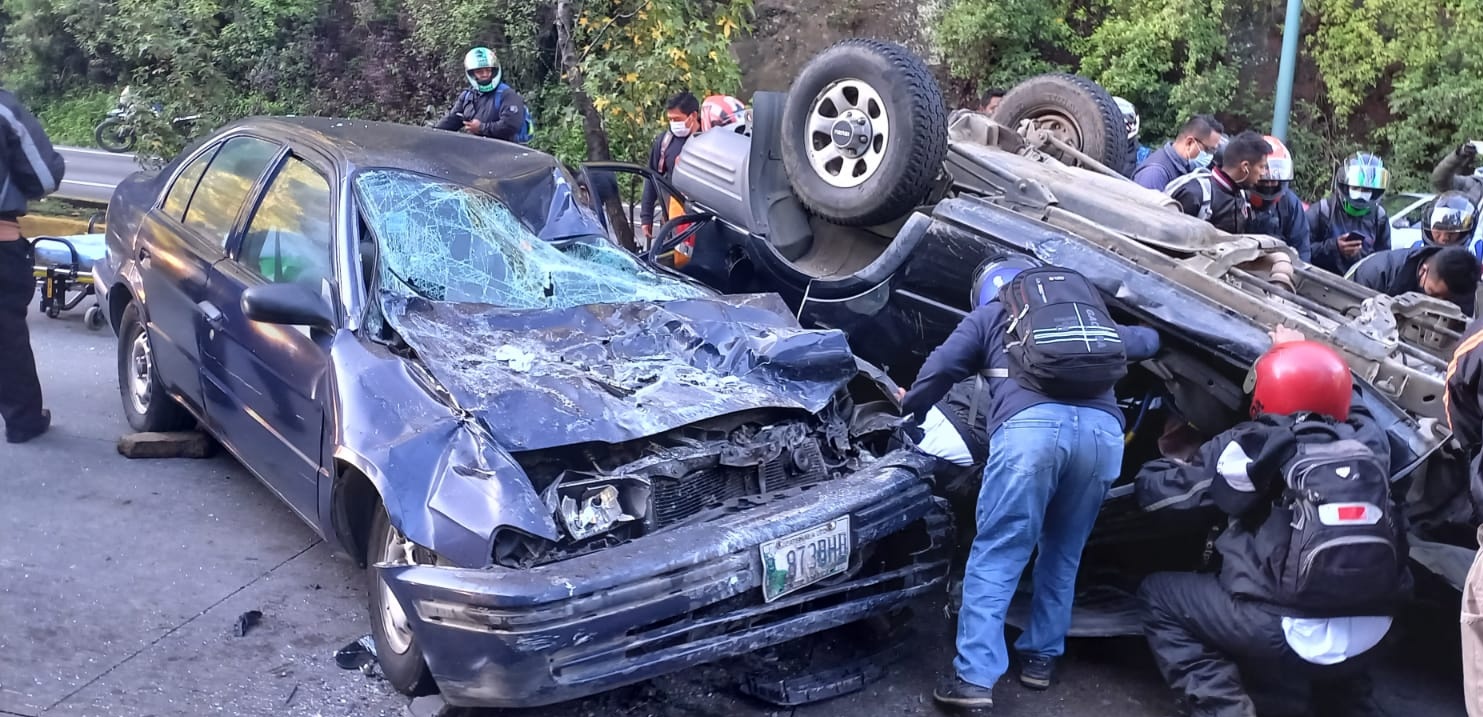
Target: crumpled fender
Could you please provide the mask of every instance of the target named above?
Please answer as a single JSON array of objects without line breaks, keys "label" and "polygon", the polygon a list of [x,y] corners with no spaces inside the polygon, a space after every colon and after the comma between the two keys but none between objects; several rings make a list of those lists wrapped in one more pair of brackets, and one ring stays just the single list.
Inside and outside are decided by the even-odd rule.
[{"label": "crumpled fender", "polygon": [[[414,363],[394,355],[379,345],[364,343],[348,332],[340,332],[332,344],[329,382],[336,420],[329,443],[333,457],[359,470],[376,488],[394,526],[413,542],[464,568],[486,567],[491,561],[493,533],[502,526],[551,540],[558,539],[557,527],[521,467],[493,440],[472,415],[457,408],[435,382]],[[321,515],[331,514],[330,490],[322,490]]]}]

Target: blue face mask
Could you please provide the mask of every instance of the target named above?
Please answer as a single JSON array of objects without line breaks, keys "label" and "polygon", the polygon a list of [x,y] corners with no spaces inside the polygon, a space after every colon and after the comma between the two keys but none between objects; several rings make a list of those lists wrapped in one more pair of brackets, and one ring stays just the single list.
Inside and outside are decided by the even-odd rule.
[{"label": "blue face mask", "polygon": [[1202,149],[1200,153],[1190,161],[1193,166],[1200,169],[1204,169],[1209,167],[1213,159],[1213,155],[1209,152]]}]

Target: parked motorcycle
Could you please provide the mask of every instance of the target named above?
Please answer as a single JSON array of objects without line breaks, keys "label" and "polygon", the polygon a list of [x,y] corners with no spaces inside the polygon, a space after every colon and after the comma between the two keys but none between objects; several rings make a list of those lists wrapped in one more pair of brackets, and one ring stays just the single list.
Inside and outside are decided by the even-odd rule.
[{"label": "parked motorcycle", "polygon": [[[117,104],[95,128],[94,135],[95,141],[99,147],[110,152],[125,153],[132,151],[137,141],[137,135],[133,121],[138,109],[139,103],[132,93],[131,87],[126,86],[121,93]],[[173,118],[170,122],[173,129],[183,134],[188,134],[193,124],[202,117],[199,114]],[[164,106],[158,102],[149,104],[149,111],[157,117],[161,116]]]}]

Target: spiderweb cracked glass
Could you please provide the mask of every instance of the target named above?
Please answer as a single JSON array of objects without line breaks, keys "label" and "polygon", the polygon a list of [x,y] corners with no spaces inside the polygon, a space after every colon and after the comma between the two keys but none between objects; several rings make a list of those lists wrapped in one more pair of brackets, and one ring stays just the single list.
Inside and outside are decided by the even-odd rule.
[{"label": "spiderweb cracked glass", "polygon": [[599,237],[555,243],[543,242],[500,201],[478,190],[403,171],[369,169],[355,178],[367,221],[380,245],[383,286],[405,285],[423,297],[439,301],[479,303],[517,309],[559,309],[590,304],[667,300],[703,296],[703,291],[649,270],[623,251]]}]

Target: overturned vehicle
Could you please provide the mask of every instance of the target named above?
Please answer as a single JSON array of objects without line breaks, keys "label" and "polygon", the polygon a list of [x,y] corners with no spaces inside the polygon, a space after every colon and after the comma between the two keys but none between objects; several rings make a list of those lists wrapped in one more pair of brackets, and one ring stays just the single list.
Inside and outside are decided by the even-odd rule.
[{"label": "overturned vehicle", "polygon": [[610,242],[595,217],[573,200],[572,179],[553,158],[513,145],[430,129],[344,120],[249,118],[204,139],[160,172],[138,173],[120,185],[110,204],[107,257],[94,269],[118,344],[123,409],[135,430],[171,430],[198,422],[315,529],[366,566],[372,628],[382,673],[409,694],[438,688],[454,706],[537,706],[567,700],[894,611],[944,582],[953,528],[945,506],[930,490],[930,460],[901,447],[887,379],[855,358],[840,332],[803,329],[776,295],[722,296],[686,278],[655,272]]},{"label": "overturned vehicle", "polygon": [[[1447,362],[1465,327],[1465,318],[1454,305],[1421,295],[1385,296],[1304,263],[1277,237],[1228,234],[1180,212],[1171,198],[1124,180],[1129,150],[1122,115],[1106,90],[1083,78],[1060,74],[1035,77],[1009,92],[993,119],[971,111],[945,112],[942,94],[924,63],[900,46],[853,39],[819,54],[801,71],[788,93],[757,93],[748,126],[703,132],[686,143],[670,185],[687,210],[660,229],[648,256],[724,291],[777,291],[806,325],[844,330],[859,356],[884,367],[895,381],[909,385],[927,354],[942,342],[970,308],[971,278],[984,263],[1016,256],[1077,269],[1099,287],[1119,321],[1152,325],[1164,336],[1165,350],[1134,368],[1117,390],[1129,427],[1125,469],[1105,505],[1082,575],[1087,599],[1080,601],[1073,634],[1135,633],[1138,621],[1126,608],[1129,589],[1148,571],[1197,567],[1210,525],[1168,525],[1140,512],[1130,495],[1137,468],[1154,457],[1179,456],[1248,415],[1244,382],[1252,362],[1271,345],[1267,331],[1282,324],[1337,348],[1351,365],[1369,408],[1385,423],[1393,444],[1393,480],[1409,482],[1413,560],[1455,587],[1461,584],[1474,550],[1465,464],[1448,440],[1442,395]],[[643,172],[606,165],[587,170]]]}]

